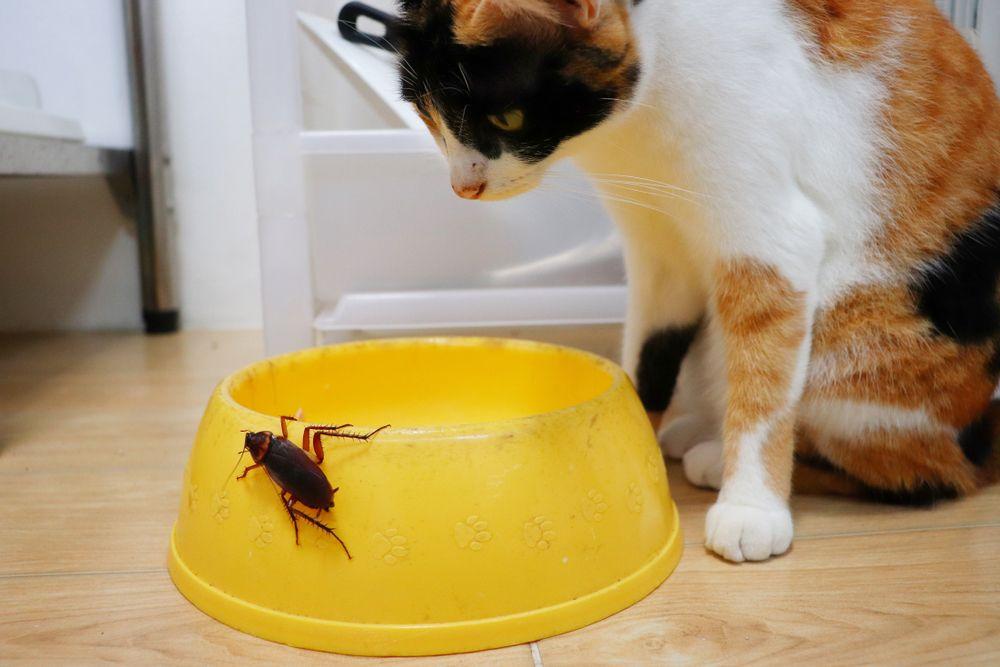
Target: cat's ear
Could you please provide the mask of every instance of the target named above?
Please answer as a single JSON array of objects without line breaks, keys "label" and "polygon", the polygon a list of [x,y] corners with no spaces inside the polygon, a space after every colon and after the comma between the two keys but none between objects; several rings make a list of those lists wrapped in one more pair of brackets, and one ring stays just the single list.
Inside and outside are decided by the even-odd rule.
[{"label": "cat's ear", "polygon": [[479,0],[457,6],[455,16],[455,35],[460,42],[471,44],[482,44],[504,37],[535,37],[542,38],[556,35],[565,28],[587,29],[595,25],[599,16],[602,0]]},{"label": "cat's ear", "polygon": [[565,24],[585,28],[589,28],[595,25],[600,15],[602,0],[549,0],[550,4],[555,6]]}]

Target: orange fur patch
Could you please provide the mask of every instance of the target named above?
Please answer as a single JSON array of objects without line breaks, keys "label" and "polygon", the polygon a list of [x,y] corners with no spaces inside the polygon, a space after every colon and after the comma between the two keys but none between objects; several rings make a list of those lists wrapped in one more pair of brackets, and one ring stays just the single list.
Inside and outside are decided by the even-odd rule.
[{"label": "orange fur patch", "polygon": [[753,260],[740,260],[724,264],[717,274],[715,304],[726,347],[728,391],[724,429],[725,455],[725,476],[731,476],[739,457],[731,448],[736,447],[740,437],[760,424],[771,422],[771,430],[762,449],[762,456],[771,489],[782,497],[788,496],[792,465],[794,412],[780,415],[788,406],[790,389],[800,348],[806,336],[805,295],[798,291],[774,268]]},{"label": "orange fur patch", "polygon": [[[1000,105],[993,84],[976,53],[928,0],[786,0],[815,38],[818,55],[837,67],[883,66],[888,95],[883,122],[891,148],[880,165],[887,225],[871,246],[871,259],[896,271],[901,277],[896,285],[857,289],[817,316],[813,341],[813,365],[821,370],[811,376],[805,390],[807,399],[831,397],[920,410],[958,430],[984,414],[995,386],[986,368],[994,345],[963,346],[946,336],[935,335],[929,323],[918,314],[910,283],[915,268],[946,253],[955,235],[968,230],[994,202],[1000,187]],[[860,442],[825,441],[822,455],[865,483],[880,488],[910,487],[921,479],[949,484],[961,491],[972,490],[975,473],[952,437],[880,432]]]},{"label": "orange fur patch", "polygon": [[717,274],[716,308],[725,338],[728,369],[729,390],[725,428],[727,434],[745,433],[766,418],[785,408],[799,348],[806,334],[805,295],[794,290],[790,283],[773,268],[753,260],[741,260],[725,264]]},{"label": "orange fur patch", "polygon": [[761,455],[766,475],[766,482],[769,488],[777,495],[782,498],[786,498],[791,494],[794,460],[795,430],[796,415],[794,411],[790,411],[774,425],[762,449]]},{"label": "orange fur patch", "polygon": [[873,58],[879,46],[885,41],[892,27],[885,8],[892,2],[873,2],[869,0],[788,0],[789,4],[799,11],[809,29],[814,33],[817,45],[823,57],[832,61],[858,64]]},{"label": "orange fur patch", "polygon": [[889,92],[884,122],[892,147],[881,166],[890,222],[873,249],[875,258],[903,271],[944,251],[953,235],[968,227],[995,201],[995,193],[1000,187],[1000,107],[992,81],[976,53],[929,0],[786,0],[815,37],[820,56],[838,65],[859,66],[873,62],[884,62],[888,70],[883,77]]},{"label": "orange fur patch", "polygon": [[551,38],[557,35],[560,27],[560,15],[551,2],[544,0],[452,0],[454,22],[453,31],[457,43],[471,46],[488,44],[503,37],[519,36],[527,38]]},{"label": "orange fur patch", "polygon": [[595,24],[587,28],[578,27],[565,17],[575,9],[570,5],[561,6],[554,0],[452,0],[454,21],[453,30],[456,42],[466,45],[485,45],[506,37],[557,42],[562,39],[571,43],[574,48],[563,48],[569,60],[562,73],[568,77],[578,79],[595,89],[612,89],[624,95],[634,82],[630,78],[630,73],[638,71],[639,54],[634,42],[627,6],[620,2],[603,2]]},{"label": "orange fur patch", "polygon": [[589,30],[576,35],[579,45],[584,48],[575,53],[563,71],[566,76],[584,81],[593,88],[609,88],[623,92],[629,84],[628,80],[628,72],[637,71],[639,56],[632,33],[628,11],[624,5],[616,2],[605,2],[602,6],[601,13],[595,26]]},{"label": "orange fur patch", "polygon": [[902,269],[939,254],[947,248],[954,234],[969,228],[994,202],[1000,183],[1000,107],[994,87],[977,54],[928,2],[912,6],[912,20],[903,46],[904,66],[889,82],[890,96],[886,117],[893,148],[885,163],[884,176],[891,205],[890,223],[875,249],[880,259]]},{"label": "orange fur patch", "polygon": [[929,415],[947,425],[961,429],[980,416],[989,404],[995,388],[993,379],[987,372],[988,361],[993,352],[992,342],[977,346],[962,345],[947,337],[933,334],[929,322],[917,315],[913,296],[907,286],[893,287],[872,287],[854,290],[829,310],[818,313],[813,331],[812,360],[824,370],[823,375],[811,376],[804,392],[807,399],[837,398],[927,411]]},{"label": "orange fur patch", "polygon": [[940,485],[953,488],[961,494],[966,494],[978,489],[977,472],[974,466],[967,460],[953,438],[946,433],[932,434],[883,430],[872,434],[863,440],[840,441],[835,439],[820,444],[820,451],[830,462],[871,487],[892,490],[913,490],[924,484]]}]

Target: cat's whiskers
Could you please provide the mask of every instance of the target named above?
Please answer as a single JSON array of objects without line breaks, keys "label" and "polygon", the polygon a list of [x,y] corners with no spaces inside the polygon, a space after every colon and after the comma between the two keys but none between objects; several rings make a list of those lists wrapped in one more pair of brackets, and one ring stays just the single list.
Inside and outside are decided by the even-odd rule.
[{"label": "cat's whiskers", "polygon": [[441,85],[432,91],[428,90],[428,95],[439,92],[451,92],[464,95],[466,93],[462,89],[449,85]]},{"label": "cat's whiskers", "polygon": [[467,92],[471,93],[471,86],[466,72],[462,63],[460,61],[457,66],[460,73],[465,84]]},{"label": "cat's whiskers", "polygon": [[663,216],[667,219],[676,220],[675,216],[663,209],[630,199],[580,191],[554,189],[543,187],[542,190],[555,194],[561,194],[572,197],[580,201],[593,202],[613,202],[643,209],[651,211]]},{"label": "cat's whiskers", "polygon": [[704,205],[704,203],[698,200],[684,195],[676,191],[661,188],[648,184],[620,180],[608,179],[591,179],[595,184],[606,187],[610,187],[645,195],[674,199],[692,204],[698,206]]},{"label": "cat's whiskers", "polygon": [[[705,203],[686,196],[680,192],[654,184],[630,181],[622,179],[612,179],[597,177],[590,178],[595,184],[609,188],[615,188],[622,191],[634,193],[640,195],[673,199],[686,202],[696,206],[701,206]],[[555,178],[564,178],[576,180],[573,176],[558,174],[551,174]]]},{"label": "cat's whiskers", "polygon": [[463,108],[462,112],[457,136],[460,138],[463,136],[464,124],[466,116],[469,106],[467,103]]},{"label": "cat's whiskers", "polygon": [[399,65],[407,70],[415,79],[419,78],[417,74],[406,60],[404,56],[394,44],[390,41],[386,40],[384,43],[388,48],[398,56],[398,61]]},{"label": "cat's whiskers", "polygon": [[582,200],[601,202],[606,201],[610,201],[633,206],[644,209],[649,210],[662,215],[671,220],[676,220],[676,217],[669,211],[659,207],[654,206],[646,202],[639,201],[625,197],[599,193],[592,191],[585,191],[562,187],[553,188],[550,183],[543,181],[538,190],[560,194],[572,195]]},{"label": "cat's whiskers", "polygon": [[650,104],[641,102],[631,99],[620,98],[614,97],[604,97],[599,99],[606,101],[621,102],[630,105],[639,106],[647,108],[656,110],[658,108],[654,105]]},{"label": "cat's whiskers", "polygon": [[688,189],[665,182],[650,178],[627,174],[621,174],[596,172],[590,175],[594,177],[609,178],[620,178],[641,181],[661,187],[708,199],[714,199],[711,195]]}]

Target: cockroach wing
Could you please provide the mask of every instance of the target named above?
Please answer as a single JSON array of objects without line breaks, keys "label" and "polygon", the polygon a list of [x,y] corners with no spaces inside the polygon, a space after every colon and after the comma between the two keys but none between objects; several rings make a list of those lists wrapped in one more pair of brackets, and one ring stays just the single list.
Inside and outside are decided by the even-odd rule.
[{"label": "cockroach wing", "polygon": [[314,509],[329,509],[332,504],[333,490],[321,468],[311,459],[307,453],[292,443],[281,438],[275,438],[264,462],[265,469],[273,481],[283,490],[289,493],[302,504]]}]

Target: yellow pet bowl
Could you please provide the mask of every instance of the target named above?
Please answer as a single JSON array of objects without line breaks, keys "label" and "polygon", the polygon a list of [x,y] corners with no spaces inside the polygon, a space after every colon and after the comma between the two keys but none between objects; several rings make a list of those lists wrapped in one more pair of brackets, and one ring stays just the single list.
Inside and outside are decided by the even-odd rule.
[{"label": "yellow pet bowl", "polygon": [[[308,350],[255,364],[223,380],[210,399],[185,474],[180,513],[173,532],[168,568],[178,589],[202,611],[242,631],[290,645],[349,654],[392,656],[465,652],[527,642],[576,629],[616,613],[647,595],[672,572],[682,550],[677,513],[669,494],[662,458],[645,414],[627,377],[618,366],[587,353],[536,343],[486,339],[419,339],[367,342]],[[241,430],[280,432],[278,416],[302,411],[304,422],[290,424],[289,437],[298,444],[304,425],[354,423],[356,432],[391,423],[369,443],[326,438],[323,470],[337,491],[335,509],[319,517],[343,539],[354,558],[350,560],[333,538],[300,519],[300,546],[276,488],[262,468],[237,481],[233,472],[245,438]],[[238,469],[253,463],[246,455]]]}]

